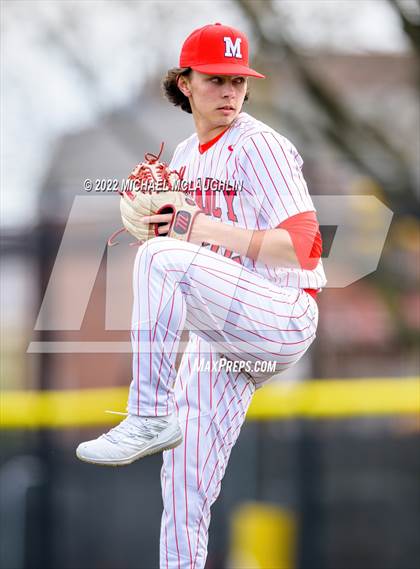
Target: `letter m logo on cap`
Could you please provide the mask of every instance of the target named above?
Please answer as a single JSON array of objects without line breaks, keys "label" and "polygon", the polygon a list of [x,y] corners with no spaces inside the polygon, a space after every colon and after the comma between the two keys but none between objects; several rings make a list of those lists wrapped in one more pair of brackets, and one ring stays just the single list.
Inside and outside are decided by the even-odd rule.
[{"label": "letter m logo on cap", "polygon": [[233,42],[231,37],[228,36],[223,38],[225,43],[225,57],[234,57],[240,59],[242,59],[241,48],[241,44],[242,38],[236,38],[235,42]]}]

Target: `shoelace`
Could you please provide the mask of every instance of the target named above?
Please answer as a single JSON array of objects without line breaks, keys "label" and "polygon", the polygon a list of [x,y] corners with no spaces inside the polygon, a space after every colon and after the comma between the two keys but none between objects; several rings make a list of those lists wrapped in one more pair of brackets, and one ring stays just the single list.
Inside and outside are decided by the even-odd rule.
[{"label": "shoelace", "polygon": [[117,443],[120,442],[122,437],[127,437],[136,440],[140,440],[145,438],[148,440],[152,439],[160,429],[155,427],[164,427],[166,424],[166,420],[155,418],[152,425],[147,418],[141,419],[143,420],[136,419],[135,424],[133,423],[131,418],[127,417],[118,425],[102,436],[106,439],[113,443]]}]

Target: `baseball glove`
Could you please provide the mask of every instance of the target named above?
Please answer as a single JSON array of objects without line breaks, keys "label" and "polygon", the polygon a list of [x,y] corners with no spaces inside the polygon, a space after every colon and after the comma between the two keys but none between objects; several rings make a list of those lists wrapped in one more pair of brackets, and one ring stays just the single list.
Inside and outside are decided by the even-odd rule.
[{"label": "baseball glove", "polygon": [[145,161],[137,165],[128,177],[127,184],[128,189],[119,192],[121,196],[120,203],[120,209],[124,228],[113,234],[108,241],[109,246],[114,245],[113,239],[120,232],[127,231],[141,242],[162,235],[158,233],[158,224],[141,223],[141,218],[145,216],[172,213],[172,219],[166,236],[188,241],[195,217],[201,210],[192,198],[181,187],[183,172],[171,171],[167,164],[159,161],[163,148],[163,142],[158,156],[150,153],[145,154]]}]

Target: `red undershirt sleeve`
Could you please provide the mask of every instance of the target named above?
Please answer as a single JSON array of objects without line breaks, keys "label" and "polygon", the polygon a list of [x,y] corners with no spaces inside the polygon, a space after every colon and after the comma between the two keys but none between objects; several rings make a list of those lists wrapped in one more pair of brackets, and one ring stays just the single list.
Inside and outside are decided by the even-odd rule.
[{"label": "red undershirt sleeve", "polygon": [[322,240],[315,211],[310,211],[301,213],[288,218],[276,227],[287,230],[294,245],[295,252],[302,269],[309,270],[315,270],[322,253]]}]

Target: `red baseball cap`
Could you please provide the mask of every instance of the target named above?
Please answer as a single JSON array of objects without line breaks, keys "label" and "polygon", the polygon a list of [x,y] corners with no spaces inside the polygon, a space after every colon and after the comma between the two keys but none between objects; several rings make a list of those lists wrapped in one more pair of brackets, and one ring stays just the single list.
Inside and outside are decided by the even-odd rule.
[{"label": "red baseball cap", "polygon": [[183,68],[189,67],[195,70],[206,74],[237,75],[250,76],[260,78],[265,78],[265,76],[250,68],[248,58],[248,39],[244,33],[236,29],[219,23],[207,25],[192,32],[185,41],[181,50],[179,66]]}]

